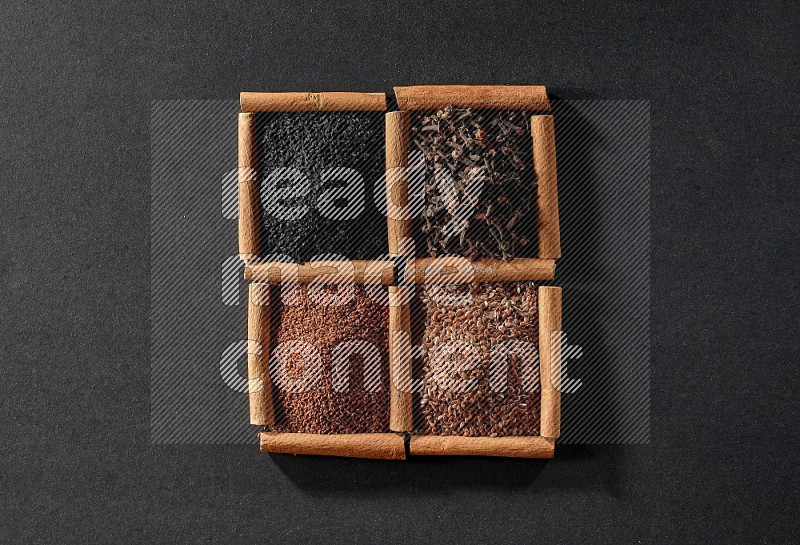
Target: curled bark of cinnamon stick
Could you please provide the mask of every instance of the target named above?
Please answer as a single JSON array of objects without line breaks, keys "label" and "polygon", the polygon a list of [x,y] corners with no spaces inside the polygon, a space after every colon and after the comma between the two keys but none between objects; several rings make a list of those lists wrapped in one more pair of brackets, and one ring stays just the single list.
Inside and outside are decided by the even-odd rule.
[{"label": "curled bark of cinnamon stick", "polygon": [[555,267],[555,261],[550,259],[516,258],[510,261],[494,260],[489,259],[474,261],[470,261],[465,258],[449,257],[441,258],[418,258],[414,260],[414,282],[420,284],[446,284],[470,282],[500,282],[550,280],[554,279]]},{"label": "curled bark of cinnamon stick", "polygon": [[531,126],[533,145],[534,166],[538,182],[537,197],[539,250],[539,257],[554,259],[561,257],[556,163],[554,123],[552,115],[531,116]]},{"label": "curled bark of cinnamon stick", "polygon": [[399,432],[412,430],[413,426],[411,375],[412,357],[410,337],[411,333],[410,316],[410,304],[408,288],[403,287],[389,286],[389,333],[390,391],[390,430]]},{"label": "curled bark of cinnamon stick", "polygon": [[301,264],[281,262],[268,262],[248,263],[245,268],[245,279],[267,282],[295,282],[299,283],[322,282],[330,284],[340,284],[344,283],[389,285],[394,283],[394,261],[379,261],[353,260],[351,261],[314,261]]},{"label": "curled bark of cinnamon stick", "polygon": [[549,459],[554,457],[554,439],[539,436],[487,437],[438,436],[428,435],[416,435],[411,437],[410,444],[410,455],[484,456],[531,458],[542,458]]},{"label": "curled bark of cinnamon stick", "polygon": [[384,93],[331,92],[313,93],[309,92],[243,92],[239,95],[242,112],[288,112],[311,111],[351,111],[355,110],[386,111],[386,98]]},{"label": "curled bark of cinnamon stick", "polygon": [[550,111],[550,105],[545,86],[464,85],[433,85],[431,86],[406,86],[393,88],[400,110],[427,110],[441,108],[451,105],[460,108]]},{"label": "curled bark of cinnamon stick", "polygon": [[399,111],[386,113],[386,187],[388,238],[389,254],[395,256],[403,254],[404,240],[412,238],[412,228],[410,214],[408,210],[409,193],[407,172],[410,141],[410,116],[408,112]]},{"label": "curled bark of cinnamon stick", "polygon": [[269,284],[250,283],[249,287],[248,300],[248,382],[250,409],[250,423],[256,425],[274,426],[273,386],[270,378],[268,365],[270,344],[270,307]]},{"label": "curled bark of cinnamon stick", "polygon": [[238,181],[239,215],[238,223],[239,237],[239,255],[242,260],[249,261],[257,257],[259,252],[259,233],[258,229],[259,221],[259,186],[256,172],[257,166],[254,140],[255,122],[255,116],[251,113],[240,113],[238,117]]},{"label": "curled bark of cinnamon stick", "polygon": [[376,459],[405,460],[404,438],[401,434],[387,433],[372,433],[329,435],[319,434],[262,432],[260,436],[260,447],[262,452],[290,454],[319,455]]},{"label": "curled bark of cinnamon stick", "polygon": [[540,436],[554,438],[560,437],[561,400],[560,390],[561,364],[561,325],[562,298],[561,287],[540,286],[538,293],[539,315],[539,345],[541,400],[541,421]]}]

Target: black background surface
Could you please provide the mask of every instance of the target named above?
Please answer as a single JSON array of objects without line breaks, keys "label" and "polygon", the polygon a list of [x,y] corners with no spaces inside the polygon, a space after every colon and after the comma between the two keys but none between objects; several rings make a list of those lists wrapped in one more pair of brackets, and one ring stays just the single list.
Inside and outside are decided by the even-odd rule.
[{"label": "black background surface", "polygon": [[[798,6],[789,2],[758,2],[744,8],[721,2],[712,8],[654,2],[592,4],[571,7],[552,2],[500,7],[487,2],[317,5],[103,1],[65,7],[42,1],[0,5],[0,173],[0,362],[0,542],[343,542],[467,542],[624,543],[790,542],[798,530],[798,406],[797,291]],[[555,461],[442,459],[403,463],[265,456],[252,446],[154,447],[149,438],[149,116],[151,99],[235,98],[240,90],[390,90],[392,85],[425,83],[545,83],[560,98],[650,99],[652,119],[652,394],[650,446],[560,447]]]}]

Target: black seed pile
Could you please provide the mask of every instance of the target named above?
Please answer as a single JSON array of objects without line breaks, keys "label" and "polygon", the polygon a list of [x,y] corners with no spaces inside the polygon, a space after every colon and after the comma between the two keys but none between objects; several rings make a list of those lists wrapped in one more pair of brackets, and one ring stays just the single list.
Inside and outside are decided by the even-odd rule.
[{"label": "black seed pile", "polygon": [[[521,111],[482,111],[449,107],[432,112],[415,114],[412,125],[412,149],[422,153],[425,161],[424,202],[421,217],[416,221],[415,230],[424,243],[418,246],[419,255],[439,256],[447,254],[463,256],[472,260],[487,258],[510,260],[516,257],[533,257],[536,235],[536,179],[533,167],[531,134],[529,116]],[[451,182],[441,183],[441,173],[449,174]],[[482,191],[475,182],[482,176],[483,182]]]},{"label": "black seed pile", "polygon": [[[305,205],[309,210],[297,219],[277,219],[262,208],[261,252],[263,256],[282,254],[295,261],[307,261],[316,256],[338,254],[350,259],[372,259],[388,252],[386,217],[375,207],[374,188],[385,170],[384,112],[293,112],[289,113],[262,113],[257,116],[257,133],[259,137],[259,170],[262,206],[276,197],[265,187],[264,178],[274,168],[295,168],[309,179],[309,190],[304,196],[295,190],[291,196],[280,201],[281,205]],[[363,179],[363,188],[359,191],[346,194],[344,190],[330,203],[334,210],[347,208],[349,199],[360,199],[363,204],[363,212],[354,219],[333,219],[320,214],[320,198],[327,189],[349,187],[345,182],[333,180],[323,185],[320,175],[325,169],[344,167],[355,170]]]}]

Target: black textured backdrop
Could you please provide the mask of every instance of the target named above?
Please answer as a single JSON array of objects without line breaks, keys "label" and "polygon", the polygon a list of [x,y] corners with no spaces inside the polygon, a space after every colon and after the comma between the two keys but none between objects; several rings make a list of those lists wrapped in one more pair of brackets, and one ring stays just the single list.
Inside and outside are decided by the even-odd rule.
[{"label": "black textured backdrop", "polygon": [[[374,4],[338,2],[299,6],[294,3],[92,2],[71,6],[39,1],[0,5],[0,251],[0,543],[147,542],[237,543],[322,541],[616,543],[788,542],[798,532],[798,353],[797,242],[798,6],[790,2],[718,3],[715,7],[659,2],[597,2],[574,8],[554,2],[496,6],[489,2]],[[357,89],[389,91],[393,83],[545,83],[562,98],[634,98],[652,101],[652,415],[649,447],[562,447],[555,462],[442,459],[400,463],[264,456],[251,445],[176,447],[149,444],[149,118],[152,99],[234,98],[240,90]]]}]

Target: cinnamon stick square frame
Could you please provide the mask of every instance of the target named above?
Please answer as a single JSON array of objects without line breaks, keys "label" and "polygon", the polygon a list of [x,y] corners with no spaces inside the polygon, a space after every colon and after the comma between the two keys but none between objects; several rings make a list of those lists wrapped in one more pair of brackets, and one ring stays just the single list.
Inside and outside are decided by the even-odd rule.
[{"label": "cinnamon stick square frame", "polygon": [[341,112],[350,111],[381,112],[387,109],[386,96],[382,93],[338,92],[242,92],[240,96],[241,112],[238,117],[238,185],[239,213],[238,224],[239,256],[245,263],[263,255],[262,241],[260,239],[260,189],[258,157],[256,141],[256,114],[262,112]]},{"label": "cinnamon stick square frame", "polygon": [[[386,113],[386,170],[387,214],[390,256],[404,255],[405,240],[413,237],[411,214],[409,210],[409,184],[408,175],[411,123],[410,111],[441,108],[451,105],[462,108],[498,109],[516,109],[528,111],[546,112],[551,109],[545,86],[428,86],[394,87],[400,111]],[[474,281],[518,281],[553,280],[555,270],[555,261],[561,255],[558,207],[554,124],[552,115],[544,114],[530,117],[532,140],[531,145],[534,170],[537,177],[538,258],[516,258],[510,261],[484,259],[474,262],[457,258],[416,258],[404,271],[404,278],[416,283],[430,283]]]},{"label": "cinnamon stick square frame", "polygon": [[[409,453],[413,455],[456,455],[537,458],[553,458],[555,440],[560,434],[561,401],[560,396],[561,354],[561,315],[562,305],[561,288],[548,286],[538,286],[538,298],[540,402],[540,434],[536,436],[472,437],[411,434]],[[411,433],[413,429],[413,415],[411,330],[412,322],[409,287],[389,287],[389,320],[390,334],[389,355],[391,379],[391,395],[390,430]]]},{"label": "cinnamon stick square frame", "polygon": [[[488,437],[412,436],[407,446],[404,421],[411,416],[411,406],[395,379],[412,361],[396,332],[405,331],[410,336],[410,310],[402,301],[394,261],[309,262],[304,264],[257,262],[260,254],[258,235],[259,194],[254,147],[254,111],[307,111],[386,110],[384,94],[360,93],[241,93],[242,112],[239,117],[239,255],[246,262],[245,279],[250,280],[248,314],[248,364],[251,423],[267,427],[274,424],[273,391],[268,369],[269,347],[270,312],[268,282],[340,282],[344,278],[357,283],[372,283],[389,286],[390,433],[370,433],[327,435],[262,431],[260,438],[262,452],[342,456],[385,459],[405,459],[407,451],[413,454],[471,455],[552,458],[560,426],[560,395],[554,381],[542,381],[541,436],[492,438]],[[388,113],[386,119],[387,208],[390,256],[401,256],[402,239],[411,233],[409,220],[393,212],[408,204],[408,184],[403,179],[408,156],[410,122],[407,110],[436,108],[451,104],[462,107],[550,110],[544,87],[454,86],[396,88],[398,103],[404,111]],[[537,259],[517,259],[507,262],[488,260],[469,264],[468,279],[474,281],[552,280],[560,249],[553,124],[551,116],[532,116],[534,164],[539,183],[537,202],[539,214],[539,255]],[[540,352],[551,356],[540,356],[541,377],[559,377],[560,352],[553,337],[542,332],[545,323],[548,331],[560,330],[560,288],[540,287],[539,302],[549,297],[552,303],[540,309],[540,339]],[[464,264],[448,262],[434,259],[410,260],[413,282],[463,282]]]},{"label": "cinnamon stick square frame", "polygon": [[263,452],[290,454],[302,454],[400,460],[405,459],[406,454],[404,434],[390,432],[380,433],[327,434],[280,432],[267,430],[275,425],[274,387],[269,372],[271,321],[270,287],[282,282],[291,281],[301,283],[338,283],[353,281],[358,284],[370,283],[384,286],[393,282],[393,262],[385,262],[376,262],[371,268],[359,269],[350,262],[320,262],[301,265],[286,263],[269,263],[249,264],[246,269],[246,277],[251,280],[248,293],[248,380],[251,424],[264,426],[266,430],[260,433],[260,447]]}]

